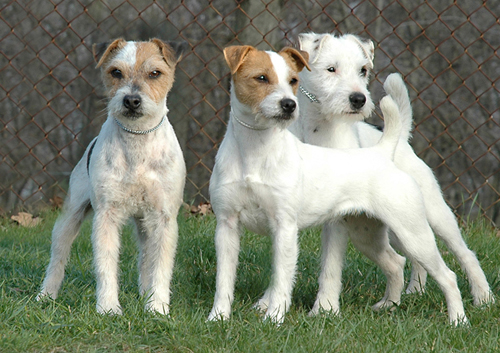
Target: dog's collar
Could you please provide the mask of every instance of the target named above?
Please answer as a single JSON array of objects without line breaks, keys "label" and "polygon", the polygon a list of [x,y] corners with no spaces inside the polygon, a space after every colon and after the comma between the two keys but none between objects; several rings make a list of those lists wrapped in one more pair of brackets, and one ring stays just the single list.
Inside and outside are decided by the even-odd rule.
[{"label": "dog's collar", "polygon": [[234,114],[233,110],[231,110],[230,114],[239,124],[249,129],[257,131],[261,131],[269,129],[269,127],[259,127],[251,125],[241,120]]},{"label": "dog's collar", "polygon": [[120,128],[129,133],[139,135],[145,135],[155,131],[164,123],[166,117],[164,115],[163,117],[159,124],[156,126],[150,129],[142,131],[140,130],[133,130],[126,127],[121,123],[118,119],[114,118],[115,121]]},{"label": "dog's collar", "polygon": [[303,95],[304,95],[313,103],[320,103],[320,102],[315,95],[306,90],[303,86],[301,86],[300,84],[299,89]]}]

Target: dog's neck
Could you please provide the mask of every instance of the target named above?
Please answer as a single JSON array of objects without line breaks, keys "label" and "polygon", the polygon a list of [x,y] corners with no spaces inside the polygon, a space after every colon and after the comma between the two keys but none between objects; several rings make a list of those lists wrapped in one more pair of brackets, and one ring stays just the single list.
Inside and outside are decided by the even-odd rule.
[{"label": "dog's neck", "polygon": [[163,116],[158,113],[151,117],[144,116],[134,120],[126,118],[122,116],[116,116],[109,114],[108,119],[114,124],[121,134],[133,136],[140,135],[142,136],[149,135],[160,129],[164,126],[167,121],[167,117],[168,109],[165,107]]},{"label": "dog's neck", "polygon": [[[305,118],[299,118],[298,123],[301,127],[300,131],[304,135],[299,137],[306,143],[324,146],[331,148],[359,148],[359,140],[355,126],[357,120],[353,121],[352,116],[347,115],[333,116],[324,116],[321,111],[321,102],[312,101],[310,97],[305,94],[299,94],[300,115]],[[313,95],[313,92],[307,91]]]}]

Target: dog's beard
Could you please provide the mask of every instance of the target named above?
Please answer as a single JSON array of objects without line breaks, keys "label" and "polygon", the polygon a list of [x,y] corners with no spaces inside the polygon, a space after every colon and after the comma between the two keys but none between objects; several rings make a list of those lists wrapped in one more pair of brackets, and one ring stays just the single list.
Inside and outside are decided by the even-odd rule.
[{"label": "dog's beard", "polygon": [[143,109],[139,110],[124,109],[121,113],[123,116],[131,120],[137,120],[142,117],[144,116],[144,114],[142,110]]}]

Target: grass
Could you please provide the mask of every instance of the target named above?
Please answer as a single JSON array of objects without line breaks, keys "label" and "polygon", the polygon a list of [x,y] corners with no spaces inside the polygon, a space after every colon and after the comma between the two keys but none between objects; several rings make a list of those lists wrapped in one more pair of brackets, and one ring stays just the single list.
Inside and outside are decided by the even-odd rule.
[{"label": "grass", "polygon": [[[43,223],[33,228],[18,227],[5,218],[0,223],[0,352],[262,352],[477,352],[489,352],[498,350],[500,301],[486,308],[474,308],[466,279],[453,257],[443,250],[445,260],[458,276],[467,314],[472,324],[468,327],[454,328],[448,325],[444,297],[434,281],[430,278],[425,295],[403,295],[402,303],[395,311],[373,312],[370,308],[383,294],[386,280],[378,268],[350,246],[343,277],[342,316],[322,315],[312,318],[306,316],[316,296],[320,246],[319,229],[311,229],[300,234],[300,254],[293,306],[281,327],[262,321],[261,316],[251,307],[269,284],[271,256],[271,239],[247,233],[243,238],[232,320],[210,324],[205,321],[212,304],[215,287],[216,263],[213,236],[216,222],[213,216],[201,218],[180,215],[179,220],[180,235],[174,277],[172,282],[171,317],[144,313],[144,299],[138,295],[136,258],[137,252],[131,226],[124,229],[121,262],[121,285],[120,298],[124,312],[122,316],[100,316],[95,309],[95,279],[93,275],[90,238],[91,224],[87,221],[74,245],[59,298],[38,303],[34,300],[49,260],[51,230],[58,212],[43,213]],[[498,295],[499,286],[500,243],[495,230],[482,221],[468,222],[463,234],[470,247],[476,251],[494,292]],[[408,268],[405,277],[410,277]]]}]

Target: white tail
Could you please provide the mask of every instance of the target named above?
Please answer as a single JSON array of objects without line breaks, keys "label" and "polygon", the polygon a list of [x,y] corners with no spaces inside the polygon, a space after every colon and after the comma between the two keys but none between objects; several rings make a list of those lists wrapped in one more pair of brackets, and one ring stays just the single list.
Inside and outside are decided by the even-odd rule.
[{"label": "white tail", "polygon": [[400,117],[400,112],[397,105],[391,96],[385,96],[380,100],[380,105],[384,118],[385,125],[382,137],[376,146],[384,151],[392,161],[394,158],[395,150],[400,139],[401,134],[403,126]]},{"label": "white tail", "polygon": [[390,74],[384,83],[384,88],[387,94],[389,94],[395,102],[399,109],[400,116],[402,127],[402,131],[400,137],[406,141],[410,140],[413,122],[412,117],[412,109],[407,89],[405,84],[400,74]]}]

